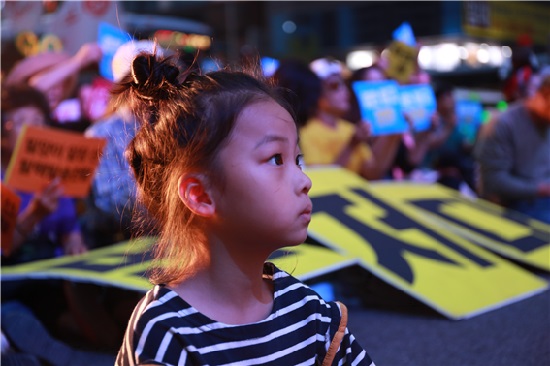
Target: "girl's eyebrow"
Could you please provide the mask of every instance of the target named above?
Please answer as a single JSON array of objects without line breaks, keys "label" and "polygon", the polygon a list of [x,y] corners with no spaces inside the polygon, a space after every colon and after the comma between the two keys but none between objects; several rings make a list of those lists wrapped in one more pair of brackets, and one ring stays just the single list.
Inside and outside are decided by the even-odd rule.
[{"label": "girl's eyebrow", "polygon": [[288,143],[288,138],[282,136],[272,135],[268,135],[264,137],[256,144],[255,149],[256,149],[265,144],[273,142],[277,142]]}]

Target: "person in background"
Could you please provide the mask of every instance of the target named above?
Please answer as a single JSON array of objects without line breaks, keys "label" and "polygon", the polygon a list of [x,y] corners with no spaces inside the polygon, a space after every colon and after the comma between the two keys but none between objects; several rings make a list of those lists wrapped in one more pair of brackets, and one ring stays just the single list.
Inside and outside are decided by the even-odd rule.
[{"label": "person in background", "polygon": [[97,65],[102,56],[101,47],[93,41],[82,45],[74,55],[69,55],[63,52],[47,52],[28,57],[19,61],[7,75],[5,81],[6,85],[17,85],[23,83],[30,85],[46,94],[49,102],[52,124],[67,129],[75,129],[81,132],[89,123],[82,114],[82,107],[79,95],[79,79],[83,71],[89,67]]},{"label": "person in background", "polygon": [[293,103],[296,112],[298,125],[300,128],[306,125],[307,121],[314,117],[321,96],[322,86],[322,81],[309,67],[307,63],[294,59],[285,59],[281,60],[273,76],[274,82],[281,87],[290,90],[289,98]]},{"label": "person in background", "polygon": [[[12,246],[16,249],[7,258],[3,258],[4,264],[14,264],[33,260],[57,257],[66,254],[80,254],[88,250],[82,238],[75,203],[73,199],[62,196],[62,188],[59,179],[55,179],[40,192],[36,194],[17,191],[17,195],[21,198],[20,211],[14,236],[14,242]],[[1,93],[2,97],[1,111],[2,129],[2,180],[14,150],[17,139],[24,125],[41,126],[47,126],[49,122],[49,105],[43,93],[36,89],[26,84],[3,86]]]},{"label": "person in background", "polygon": [[[53,337],[49,329],[59,330],[59,321],[67,311],[63,286],[65,285],[59,281],[42,280],[38,282],[30,280],[2,282],[2,336],[4,341],[2,349],[2,365],[41,365],[43,361],[50,364],[83,365],[91,362],[98,365],[109,365],[109,356],[74,349]],[[15,191],[21,199],[20,210],[17,217],[13,241],[10,253],[2,253],[2,265],[13,265],[41,259],[55,258],[64,255],[77,255],[88,251],[81,234],[74,200],[63,196],[62,183],[57,177],[41,191],[35,194]],[[26,84],[2,86],[1,113],[2,138],[1,142],[2,179],[15,147],[16,140],[25,125],[44,127],[49,125],[49,106],[46,96],[38,90]]]},{"label": "person in background", "polygon": [[481,197],[488,199],[503,206],[550,224],[550,65],[541,70],[539,77],[540,83],[535,93],[527,98],[518,101],[509,106],[507,110],[497,116],[489,131],[485,132],[475,150],[475,158],[479,165]]},{"label": "person in background", "polygon": [[[81,218],[84,234],[88,243],[93,247],[100,247],[130,239],[132,235],[132,227],[131,223],[132,213],[135,207],[135,181],[127,161],[124,156],[124,152],[129,143],[135,135],[138,125],[137,121],[126,105],[120,105],[115,109],[111,99],[108,114],[86,129],[84,134],[88,137],[101,137],[107,140],[106,144],[93,180],[90,193],[85,202],[85,211]],[[112,67],[114,82],[118,82],[130,73],[129,66],[133,57],[142,51],[155,52],[162,56],[165,51],[148,40],[134,41],[132,40],[120,46],[113,56]]]},{"label": "person in background", "polygon": [[[278,89],[263,82],[261,69],[182,75],[174,63],[145,53],[133,59],[131,76],[122,80],[114,92],[120,99],[130,103],[142,125],[127,149],[127,156],[136,178],[139,198],[158,225],[160,234],[154,248],[156,261],[150,273],[150,279],[155,285],[135,308],[116,361],[117,365],[155,364],[202,365],[240,364],[244,363],[294,365],[321,362],[328,356],[328,364],[371,365],[371,360],[342,322],[345,307],[334,302],[326,302],[308,287],[266,260],[272,252],[282,247],[301,244],[306,238],[311,213],[310,180],[302,170],[302,157],[298,144],[298,132],[292,107]],[[329,351],[329,345],[337,334],[336,346]]]},{"label": "person in background", "polygon": [[372,138],[370,132],[370,124],[367,120],[353,123],[343,118],[350,109],[353,95],[343,77],[343,65],[337,60],[326,58],[320,58],[311,62],[309,66],[322,80],[322,90],[315,114],[300,131],[301,145],[307,165],[336,165],[344,167],[356,173],[369,180],[377,180],[385,178],[388,170],[397,150],[400,135],[391,135]]}]

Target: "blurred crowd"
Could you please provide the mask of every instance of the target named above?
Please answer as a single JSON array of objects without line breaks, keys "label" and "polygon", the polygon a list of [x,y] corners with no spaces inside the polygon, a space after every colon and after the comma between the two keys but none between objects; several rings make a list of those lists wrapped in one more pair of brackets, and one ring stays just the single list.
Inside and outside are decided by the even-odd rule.
[{"label": "blurred crowd", "polygon": [[[402,133],[373,134],[372,122],[364,117],[353,84],[358,81],[378,82],[390,79],[387,60],[381,59],[370,67],[351,71],[339,60],[327,56],[312,60],[283,59],[267,78],[287,89],[295,107],[300,133],[300,144],[307,166],[341,166],[370,181],[405,180],[438,183],[472,198],[482,198],[550,224],[550,67],[539,65],[506,84],[503,90],[509,105],[505,112],[492,108],[490,118],[472,134],[463,130],[456,108],[456,86],[445,82],[434,82],[418,65],[405,81],[398,80],[400,85],[430,85],[437,104],[428,128],[421,131],[414,130],[410,115],[402,115],[410,127]],[[3,70],[1,111],[2,125],[2,177],[3,181],[19,134],[25,125],[45,126],[75,131],[89,137],[101,137],[107,140],[88,196],[83,199],[65,197],[60,179],[54,179],[38,193],[16,192],[21,202],[10,253],[2,252],[3,265],[13,265],[41,259],[80,254],[92,249],[115,244],[149,232],[134,232],[131,216],[136,209],[134,182],[124,155],[125,148],[135,134],[136,124],[129,107],[113,109],[110,91],[117,81],[128,75],[131,59],[141,50],[163,53],[170,52],[149,41],[132,41],[120,47],[113,57],[113,80],[105,79],[97,71],[103,53],[96,43],[85,44],[73,55],[50,52],[22,59],[10,70]],[[130,312],[139,296],[119,290],[108,290],[90,285],[70,283],[18,281],[16,285],[2,285],[2,332],[10,335],[2,347],[2,364],[9,364],[7,348],[25,350],[17,341],[17,334],[25,320],[18,319],[19,327],[10,326],[9,314],[16,312],[27,314],[55,336],[75,332],[88,344],[97,345],[96,349],[112,352],[118,347]],[[183,67],[201,73],[197,57],[175,53]],[[70,352],[59,343],[58,352],[72,355],[66,364],[78,364],[77,358],[93,357],[86,353]],[[113,363],[106,357],[93,364]],[[116,306],[108,299],[117,296]]]}]

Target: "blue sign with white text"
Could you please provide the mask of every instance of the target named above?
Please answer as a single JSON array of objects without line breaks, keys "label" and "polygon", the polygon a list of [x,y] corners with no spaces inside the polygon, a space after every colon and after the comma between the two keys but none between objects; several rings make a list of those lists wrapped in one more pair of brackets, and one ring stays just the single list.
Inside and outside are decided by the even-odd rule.
[{"label": "blue sign with white text", "polygon": [[455,105],[459,131],[467,143],[473,144],[476,138],[478,130],[482,123],[483,115],[483,108],[481,103],[477,101],[467,100],[458,100]]},{"label": "blue sign with white text", "polygon": [[411,120],[415,131],[423,131],[429,129],[431,125],[431,117],[436,111],[436,100],[434,92],[432,88],[429,84],[418,84],[414,85],[403,85],[399,87],[401,102],[401,107],[404,114],[408,116]]},{"label": "blue sign with white text", "polygon": [[372,124],[372,136],[402,133],[408,129],[408,125],[403,116],[399,90],[399,84],[393,80],[385,80],[383,81],[358,81],[353,83],[352,87],[357,97],[359,104],[362,119]]}]

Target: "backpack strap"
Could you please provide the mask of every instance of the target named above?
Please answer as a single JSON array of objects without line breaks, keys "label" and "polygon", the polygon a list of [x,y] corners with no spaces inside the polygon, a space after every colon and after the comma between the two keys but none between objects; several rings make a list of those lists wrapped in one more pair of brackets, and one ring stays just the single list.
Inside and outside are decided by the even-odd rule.
[{"label": "backpack strap", "polygon": [[322,363],[322,366],[330,366],[332,363],[340,346],[342,340],[344,336],[347,325],[348,315],[347,308],[342,302],[336,302],[339,304],[341,316],[340,321],[339,327],[332,340],[325,357]]}]

